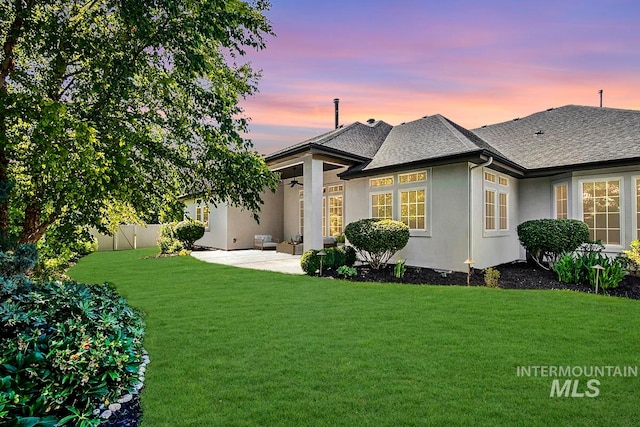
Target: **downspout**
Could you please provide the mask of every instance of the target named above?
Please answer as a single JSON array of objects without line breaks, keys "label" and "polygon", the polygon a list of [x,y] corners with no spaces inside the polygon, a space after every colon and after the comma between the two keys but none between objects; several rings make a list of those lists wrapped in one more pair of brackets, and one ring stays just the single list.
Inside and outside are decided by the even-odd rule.
[{"label": "downspout", "polygon": [[490,156],[488,160],[484,163],[472,166],[468,168],[468,232],[468,259],[473,259],[472,256],[472,198],[473,191],[472,190],[472,182],[471,171],[477,168],[490,166],[493,162],[493,156]]}]

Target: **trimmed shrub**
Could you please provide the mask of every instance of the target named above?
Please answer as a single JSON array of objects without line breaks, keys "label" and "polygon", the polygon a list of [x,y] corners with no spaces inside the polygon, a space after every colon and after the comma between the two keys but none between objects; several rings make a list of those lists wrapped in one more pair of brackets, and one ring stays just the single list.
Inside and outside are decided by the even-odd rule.
[{"label": "trimmed shrub", "polygon": [[409,227],[402,222],[391,220],[364,219],[348,224],[345,228],[345,235],[361,256],[373,269],[379,269],[399,250],[405,247],[409,239]]},{"label": "trimmed shrub", "polygon": [[176,239],[181,242],[185,249],[189,250],[193,249],[194,242],[203,237],[205,230],[204,224],[198,221],[188,219],[180,222],[175,226],[174,231]]},{"label": "trimmed shrub", "polygon": [[33,250],[23,248],[1,254],[2,274],[0,281],[0,387],[0,425],[61,425],[67,422],[71,425],[98,425],[99,421],[92,411],[107,400],[114,400],[125,393],[134,391],[138,386],[138,369],[142,361],[142,342],[144,327],[140,313],[128,306],[125,300],[109,285],[86,285],[73,282],[50,281],[46,282],[33,282],[24,275],[25,267],[33,266]]},{"label": "trimmed shrub", "polygon": [[180,253],[184,250],[189,250],[193,249],[194,242],[199,239],[204,235],[205,228],[201,222],[189,219],[177,222],[165,224],[160,227],[160,232],[158,240],[158,245],[162,254],[171,254]]},{"label": "trimmed shrub", "polygon": [[[559,259],[562,254],[575,251],[581,245],[589,241],[589,230],[585,223],[581,221],[570,219],[539,219],[524,222],[517,227],[517,231],[520,242],[527,251],[533,260],[541,267],[547,269],[552,268],[554,263]],[[542,263],[546,260],[550,268],[545,267]]]},{"label": "trimmed shrub", "polygon": [[[353,267],[355,260],[355,250],[349,246],[344,246],[342,247],[335,247],[324,249],[325,254],[322,258],[322,267],[323,271],[337,270],[341,266]],[[304,272],[309,275],[313,275],[320,270],[320,261],[321,257],[318,254],[321,250],[307,250],[301,257],[301,267]]]},{"label": "trimmed shrub", "polygon": [[630,249],[622,251],[625,257],[626,257],[628,270],[635,275],[640,275],[640,240],[633,240],[630,244]]}]

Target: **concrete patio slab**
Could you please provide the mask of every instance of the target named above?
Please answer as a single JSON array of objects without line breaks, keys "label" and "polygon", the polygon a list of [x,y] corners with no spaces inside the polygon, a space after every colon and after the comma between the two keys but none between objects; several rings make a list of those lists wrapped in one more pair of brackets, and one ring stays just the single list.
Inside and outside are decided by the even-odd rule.
[{"label": "concrete patio slab", "polygon": [[245,250],[226,251],[220,250],[212,250],[210,251],[194,251],[190,254],[201,261],[220,264],[252,269],[278,272],[292,274],[303,274],[300,264],[300,256],[281,253],[277,253],[273,251]]}]

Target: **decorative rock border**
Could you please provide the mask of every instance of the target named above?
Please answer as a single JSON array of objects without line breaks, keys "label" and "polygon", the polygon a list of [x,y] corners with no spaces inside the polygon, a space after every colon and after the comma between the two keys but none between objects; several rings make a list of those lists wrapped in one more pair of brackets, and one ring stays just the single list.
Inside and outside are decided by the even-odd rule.
[{"label": "decorative rock border", "polygon": [[146,366],[151,362],[147,351],[143,349],[142,352],[142,362],[138,370],[138,381],[133,384],[133,390],[117,399],[116,402],[107,404],[103,403],[93,411],[93,415],[98,416],[103,420],[107,420],[117,411],[121,409],[123,404],[130,402],[134,397],[134,395],[139,394],[144,385]]}]

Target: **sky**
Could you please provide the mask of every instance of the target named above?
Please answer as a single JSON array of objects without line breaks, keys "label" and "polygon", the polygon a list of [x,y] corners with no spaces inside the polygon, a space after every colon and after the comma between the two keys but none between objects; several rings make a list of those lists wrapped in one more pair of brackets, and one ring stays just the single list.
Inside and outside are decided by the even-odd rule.
[{"label": "sky", "polygon": [[246,55],[254,69],[262,70],[258,93],[240,102],[246,115],[251,118],[249,138],[258,152],[266,154],[334,129],[334,98],[340,98],[340,125],[375,118],[394,125],[439,113],[468,129],[510,120],[550,108],[571,104],[599,106],[598,90],[603,89],[603,107],[640,109],[640,2],[636,0],[475,0],[367,0],[272,0],[272,7],[266,14],[277,36],[266,38],[267,49]]}]

